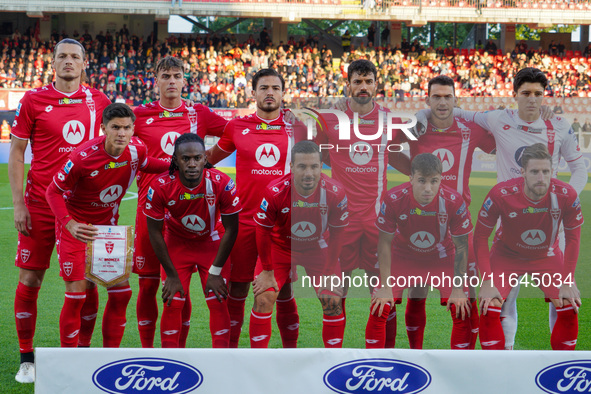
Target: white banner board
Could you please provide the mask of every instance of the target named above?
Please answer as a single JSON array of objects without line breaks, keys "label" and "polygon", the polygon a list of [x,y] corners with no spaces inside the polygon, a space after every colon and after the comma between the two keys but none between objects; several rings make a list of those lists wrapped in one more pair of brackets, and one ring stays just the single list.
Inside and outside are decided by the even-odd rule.
[{"label": "white banner board", "polygon": [[36,348],[36,394],[98,393],[251,393],[278,392],[282,394],[321,393],[422,393],[443,394],[554,393],[572,393],[589,392],[591,385],[591,352],[529,351],[482,351],[381,349],[377,350],[348,349],[132,349]]}]

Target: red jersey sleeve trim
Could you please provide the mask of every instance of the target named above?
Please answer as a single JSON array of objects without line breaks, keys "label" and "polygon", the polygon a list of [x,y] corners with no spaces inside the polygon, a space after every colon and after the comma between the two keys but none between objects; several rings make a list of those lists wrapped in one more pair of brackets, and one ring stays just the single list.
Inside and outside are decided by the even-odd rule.
[{"label": "red jersey sleeve trim", "polygon": [[11,132],[10,135],[11,135],[15,138],[19,139],[20,140],[29,140],[29,138],[23,138],[16,135]]},{"label": "red jersey sleeve trim", "polygon": [[395,234],[396,232],[397,231],[391,232],[389,232],[382,229],[376,224],[375,225],[378,229],[379,231],[389,234]]},{"label": "red jersey sleeve trim", "polygon": [[493,224],[493,226],[489,226],[481,221],[479,220],[476,222],[488,228],[492,228],[491,229],[495,227]]},{"label": "red jersey sleeve trim", "polygon": [[580,156],[574,159],[570,160],[566,160],[567,162],[571,162],[581,159],[583,157],[582,154]]},{"label": "red jersey sleeve trim", "polygon": [[233,151],[227,151],[220,147],[219,144],[216,143],[216,146],[221,150],[227,153],[233,153]]},{"label": "red jersey sleeve trim", "polygon": [[156,218],[147,214],[145,211],[142,211],[145,216],[157,221],[163,221],[164,219],[164,217],[160,218]]},{"label": "red jersey sleeve trim", "polygon": [[225,213],[221,213],[219,214],[223,216],[227,215],[231,215],[236,214],[242,211],[242,208],[241,208],[238,210],[233,212]]},{"label": "red jersey sleeve trim", "polygon": [[572,230],[576,229],[580,227],[584,224],[584,220],[583,223],[580,224],[580,225],[570,228],[564,227],[565,230]]},{"label": "red jersey sleeve trim", "polygon": [[273,225],[270,226],[259,223],[256,219],[253,218],[254,222],[263,227],[268,228],[272,228],[275,226]]},{"label": "red jersey sleeve trim", "polygon": [[330,227],[338,228],[347,227],[349,224],[340,225],[336,226],[338,225],[329,224]]},{"label": "red jersey sleeve trim", "polygon": [[454,234],[450,232],[450,235],[453,237],[460,237],[468,235],[473,232],[471,231],[468,232],[464,234]]},{"label": "red jersey sleeve trim", "polygon": [[55,186],[60,190],[63,192],[67,191],[66,190],[61,188],[55,181],[55,179],[52,180],[52,181]]}]

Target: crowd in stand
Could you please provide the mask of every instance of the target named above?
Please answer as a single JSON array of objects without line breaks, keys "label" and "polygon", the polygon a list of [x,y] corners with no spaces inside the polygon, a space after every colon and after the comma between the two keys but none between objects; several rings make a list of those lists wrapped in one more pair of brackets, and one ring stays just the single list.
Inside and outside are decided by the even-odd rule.
[{"label": "crowd in stand", "polygon": [[492,41],[479,50],[460,50],[452,48],[424,48],[417,41],[409,42],[403,41],[399,47],[378,48],[371,45],[348,46],[340,58],[324,45],[319,44],[317,36],[296,40],[291,36],[288,42],[273,46],[268,35],[261,34],[256,40],[252,35],[244,42],[239,42],[234,35],[186,37],[171,36],[165,41],[158,41],[153,35],[143,38],[130,34],[125,26],[114,35],[100,31],[94,38],[89,32],[53,33],[49,42],[39,42],[33,33],[20,34],[18,30],[10,37],[4,38],[0,44],[0,88],[36,88],[52,82],[51,53],[54,44],[67,36],[81,41],[86,48],[88,63],[86,83],[103,91],[112,100],[135,106],[158,99],[158,91],[154,84],[154,65],[163,57],[170,54],[183,59],[187,84],[182,96],[213,107],[248,108],[254,105],[251,95],[251,78],[257,70],[270,66],[277,68],[284,76],[286,83],[285,101],[288,103],[298,98],[321,97],[344,94],[348,63],[359,58],[366,58],[374,62],[380,71],[378,82],[378,95],[402,101],[407,97],[425,95],[427,81],[440,73],[455,78],[457,96],[509,96],[512,90],[512,80],[517,70],[527,66],[535,66],[547,72],[550,82],[546,95],[557,97],[591,97],[591,45],[577,56],[567,56],[562,46],[553,43],[545,50],[531,50],[521,41],[513,51],[502,54]]}]

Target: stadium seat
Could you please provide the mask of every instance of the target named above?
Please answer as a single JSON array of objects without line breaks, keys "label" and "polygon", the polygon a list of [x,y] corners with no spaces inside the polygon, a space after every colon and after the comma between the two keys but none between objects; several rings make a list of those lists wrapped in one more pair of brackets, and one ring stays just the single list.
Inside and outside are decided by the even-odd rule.
[{"label": "stadium seat", "polygon": [[574,53],[573,52],[572,50],[567,50],[566,53],[567,58],[572,58]]},{"label": "stadium seat", "polygon": [[461,48],[460,54],[463,56],[467,57],[469,53],[468,50],[468,49],[463,48],[462,50]]},{"label": "stadium seat", "polygon": [[574,51],[574,56],[579,57],[583,56],[582,55],[581,51],[577,50]]}]

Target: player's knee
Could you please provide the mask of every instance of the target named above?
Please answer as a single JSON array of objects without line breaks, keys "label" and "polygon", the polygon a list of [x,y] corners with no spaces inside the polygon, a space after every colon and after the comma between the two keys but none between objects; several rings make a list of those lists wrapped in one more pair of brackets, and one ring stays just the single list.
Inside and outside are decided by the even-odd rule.
[{"label": "player's knee", "polygon": [[502,302],[497,299],[492,299],[489,305],[490,306],[499,308],[503,306]]},{"label": "player's knee", "polygon": [[248,296],[248,295],[250,284],[249,282],[231,282],[230,287],[230,295],[234,298],[243,298]]},{"label": "player's knee", "polygon": [[408,291],[408,298],[413,299],[423,299],[427,297],[428,293],[428,288],[426,287],[410,287]]},{"label": "player's knee", "polygon": [[265,292],[255,297],[253,307],[253,311],[260,313],[269,313],[273,311],[273,307],[277,298],[277,293],[273,291],[265,291]]},{"label": "player's knee", "polygon": [[342,300],[340,296],[329,294],[320,294],[319,297],[323,309],[323,313],[328,316],[339,316],[342,312]]},{"label": "player's knee", "polygon": [[25,285],[29,287],[40,287],[42,284],[45,272],[45,270],[31,270],[20,268],[19,273],[19,281]]}]

